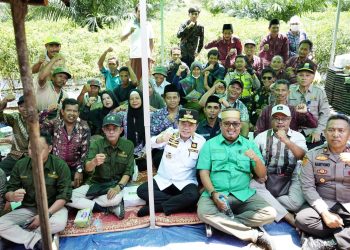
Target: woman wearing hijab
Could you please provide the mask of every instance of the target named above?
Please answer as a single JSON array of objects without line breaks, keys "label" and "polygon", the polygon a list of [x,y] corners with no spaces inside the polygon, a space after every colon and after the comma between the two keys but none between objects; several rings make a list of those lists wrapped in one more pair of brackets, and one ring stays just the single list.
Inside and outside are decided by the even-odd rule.
[{"label": "woman wearing hijab", "polygon": [[103,90],[100,95],[102,100],[102,108],[94,109],[95,110],[90,110],[90,102],[88,102],[84,105],[82,110],[80,114],[80,118],[87,121],[90,127],[91,133],[91,135],[102,135],[102,126],[103,118],[114,109],[119,106],[117,101],[116,100],[112,91],[108,90]]},{"label": "woman wearing hijab", "polygon": [[118,113],[122,120],[122,124],[124,132],[124,137],[133,142],[134,146],[134,152],[135,160],[139,170],[140,171],[146,170],[147,167],[145,158],[144,157],[144,152],[143,150],[146,142],[145,139],[144,114],[143,113],[143,101],[142,92],[137,89],[133,89],[135,90],[130,91],[128,101],[128,107],[127,111],[122,111]]}]

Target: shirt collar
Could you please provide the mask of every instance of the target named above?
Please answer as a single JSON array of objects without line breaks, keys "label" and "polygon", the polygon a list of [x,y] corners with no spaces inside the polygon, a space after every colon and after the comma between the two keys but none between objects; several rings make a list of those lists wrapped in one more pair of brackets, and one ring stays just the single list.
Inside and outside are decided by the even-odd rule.
[{"label": "shirt collar", "polygon": [[238,137],[234,142],[230,144],[226,142],[228,141],[226,139],[222,134],[221,132],[218,136],[219,140],[218,138],[220,144],[224,144],[229,145],[236,144],[234,143],[242,144],[242,137],[240,134]]},{"label": "shirt collar", "polygon": [[[309,87],[307,91],[307,92],[311,93],[313,88],[313,82]],[[299,86],[298,84],[296,89],[300,92],[301,92],[300,89],[300,84]]]}]

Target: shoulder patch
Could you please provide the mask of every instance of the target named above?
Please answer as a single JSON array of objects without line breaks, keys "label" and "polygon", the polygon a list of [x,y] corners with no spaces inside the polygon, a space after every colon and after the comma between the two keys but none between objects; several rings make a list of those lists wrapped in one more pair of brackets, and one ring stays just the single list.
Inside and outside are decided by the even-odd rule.
[{"label": "shoulder patch", "polygon": [[308,159],[306,155],[303,157],[302,164],[303,167],[307,165],[308,161]]}]

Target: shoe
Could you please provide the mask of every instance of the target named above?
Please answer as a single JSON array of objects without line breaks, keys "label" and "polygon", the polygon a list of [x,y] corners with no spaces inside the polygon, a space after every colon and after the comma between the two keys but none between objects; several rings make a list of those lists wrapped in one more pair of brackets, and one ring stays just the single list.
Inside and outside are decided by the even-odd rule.
[{"label": "shoe", "polygon": [[307,237],[302,244],[302,250],[333,250],[337,249],[337,243],[334,238],[325,239],[325,240],[320,239],[311,237]]},{"label": "shoe", "polygon": [[42,246],[42,240],[40,239],[34,246],[33,250],[42,250],[43,249]]},{"label": "shoe", "polygon": [[109,212],[112,213],[120,220],[124,219],[125,215],[124,201],[123,200],[116,206],[114,206],[109,208]]},{"label": "shoe", "polygon": [[259,247],[266,250],[274,250],[276,249],[272,241],[268,235],[266,234],[268,233],[260,232],[259,233],[257,240],[255,244]]}]

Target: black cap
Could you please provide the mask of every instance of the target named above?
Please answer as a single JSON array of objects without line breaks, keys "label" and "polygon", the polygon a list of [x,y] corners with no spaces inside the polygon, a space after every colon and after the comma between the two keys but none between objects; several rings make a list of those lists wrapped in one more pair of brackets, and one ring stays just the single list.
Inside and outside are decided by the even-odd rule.
[{"label": "black cap", "polygon": [[200,11],[199,7],[196,6],[194,7],[189,8],[188,13],[191,13],[196,12],[200,13]]},{"label": "black cap", "polygon": [[231,85],[238,84],[243,90],[244,86],[243,83],[238,79],[234,79],[229,83],[229,87]]},{"label": "black cap", "polygon": [[179,114],[179,121],[187,121],[193,123],[197,123],[199,115],[198,111],[191,109],[180,109]]},{"label": "black cap", "polygon": [[233,27],[232,24],[224,24],[223,27],[223,32],[225,30],[229,30],[233,31]]},{"label": "black cap", "polygon": [[24,103],[24,96],[22,95],[18,100],[17,104],[19,105],[23,103]]},{"label": "black cap", "polygon": [[164,89],[164,97],[166,93],[171,92],[175,92],[180,93],[177,87],[175,86],[177,85],[171,84],[167,85],[166,85]]},{"label": "black cap", "polygon": [[315,70],[314,65],[313,65],[309,63],[306,63],[298,65],[297,70],[297,72],[306,71],[308,71],[314,74],[315,72]]},{"label": "black cap", "polygon": [[209,96],[205,104],[205,106],[209,103],[216,103],[220,105],[221,105],[219,101],[220,98],[218,96],[212,95],[210,96]]}]

